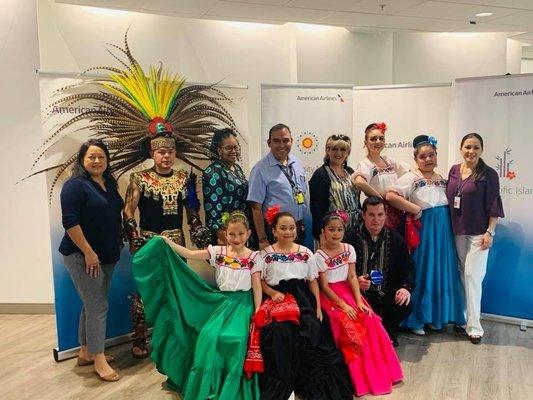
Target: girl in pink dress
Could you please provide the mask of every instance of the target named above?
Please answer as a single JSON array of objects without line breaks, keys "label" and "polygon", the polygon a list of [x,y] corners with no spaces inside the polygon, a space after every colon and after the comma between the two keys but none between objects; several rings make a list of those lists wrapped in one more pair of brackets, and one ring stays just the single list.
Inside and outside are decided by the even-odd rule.
[{"label": "girl in pink dress", "polygon": [[372,311],[369,305],[361,295],[355,270],[356,254],[352,246],[343,242],[346,220],[344,211],[332,211],[324,216],[322,232],[325,239],[316,254],[316,260],[319,270],[319,283],[321,290],[320,300],[323,311],[328,315],[336,344],[341,349],[355,389],[355,395],[362,396],[368,394],[379,395],[391,393],[393,384],[403,380],[402,369],[389,337],[382,325],[380,317]]}]

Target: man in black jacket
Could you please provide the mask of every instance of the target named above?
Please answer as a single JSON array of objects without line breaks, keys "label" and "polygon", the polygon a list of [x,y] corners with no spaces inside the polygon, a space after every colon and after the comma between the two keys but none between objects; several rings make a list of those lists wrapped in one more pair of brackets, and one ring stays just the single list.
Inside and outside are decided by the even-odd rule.
[{"label": "man in black jacket", "polygon": [[393,229],[384,227],[386,216],[384,199],[372,196],[365,199],[362,208],[364,223],[357,236],[355,248],[357,255],[357,273],[360,287],[374,311],[382,317],[383,323],[395,347],[397,345],[396,332],[401,321],[407,317],[411,311],[411,295],[414,285],[414,264],[408,252],[406,244],[401,235]]}]

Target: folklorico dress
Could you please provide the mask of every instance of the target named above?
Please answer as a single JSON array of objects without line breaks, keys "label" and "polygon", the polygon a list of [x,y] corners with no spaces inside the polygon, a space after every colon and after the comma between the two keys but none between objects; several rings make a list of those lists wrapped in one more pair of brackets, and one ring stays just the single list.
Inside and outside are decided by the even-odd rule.
[{"label": "folklorico dress", "polygon": [[[356,310],[355,329],[346,329],[348,315],[321,292],[321,307],[329,317],[334,338],[337,344],[343,351],[345,361],[357,396],[362,396],[367,394],[380,395],[390,393],[392,389],[392,385],[402,380],[403,376],[401,365],[390,339],[381,322],[381,318],[376,314],[368,315],[358,309],[348,278],[349,263],[356,263],[356,252],[351,245],[343,243],[343,251],[332,257],[322,250],[318,250],[315,256],[320,272],[325,273],[330,287],[339,297]],[[355,344],[355,352],[344,350],[349,343]],[[361,296],[364,303],[370,308],[365,299]]]},{"label": "folklorico dress", "polygon": [[352,400],[353,390],[347,370],[340,352],[336,349],[326,317],[322,323],[316,318],[316,300],[309,288],[308,282],[319,277],[314,254],[303,245],[294,253],[277,253],[272,246],[267,246],[256,258],[256,264],[262,275],[262,279],[272,288],[295,300],[299,309],[299,324],[288,321],[273,321],[261,328],[261,350],[264,360],[264,371],[260,376],[261,400],[283,400],[289,398],[293,390],[301,399],[326,400]]},{"label": "folklorico dress", "polygon": [[407,319],[403,321],[402,326],[414,329],[422,329],[425,324],[431,324],[438,329],[442,328],[445,323],[465,324],[463,293],[459,274],[458,261],[446,194],[447,179],[426,179],[417,172],[411,171],[400,178],[396,183],[394,189],[398,194],[422,208],[420,236],[420,243],[413,253],[413,259],[415,263],[415,285],[411,299],[413,310]]},{"label": "folklorico dress", "polygon": [[251,274],[256,271],[255,262],[257,252],[251,252],[247,258],[228,257],[225,246],[208,246],[210,264],[215,270],[218,289],[207,285],[161,238],[155,237],[137,252],[133,259],[133,274],[144,302],[147,320],[153,325],[151,356],[159,372],[168,376],[168,387],[182,394],[184,400],[210,399],[225,400],[259,400],[257,374],[250,381],[243,373],[243,366],[246,354],[250,320],[254,310],[251,290]]},{"label": "folklorico dress", "polygon": [[[381,156],[382,160],[386,163],[386,168],[381,168],[376,165],[366,157],[359,163],[353,175],[354,177],[361,176],[368,182],[368,184],[380,193],[383,193],[392,188],[398,178],[404,175],[409,170],[403,164],[390,159],[386,156]],[[387,215],[386,226],[392,228],[401,229],[402,221],[401,213],[396,209],[388,205],[387,210]]]},{"label": "folklorico dress", "polygon": [[233,165],[236,169],[232,170],[223,163],[217,160],[208,166],[204,171],[202,179],[203,183],[204,207],[206,218],[206,223],[213,235],[213,243],[216,243],[216,231],[223,229],[222,214],[226,212],[231,213],[232,211],[239,210],[243,212],[251,219],[251,213],[246,200],[248,193],[248,182],[241,167],[237,164]]}]

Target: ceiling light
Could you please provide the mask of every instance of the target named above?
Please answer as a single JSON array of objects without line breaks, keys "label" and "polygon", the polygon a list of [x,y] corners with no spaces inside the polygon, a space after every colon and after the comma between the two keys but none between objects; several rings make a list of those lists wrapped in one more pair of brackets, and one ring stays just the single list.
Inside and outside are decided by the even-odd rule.
[{"label": "ceiling light", "polygon": [[491,16],[494,14],[491,12],[481,12],[483,13],[479,13],[474,16],[478,17],[486,17]]}]

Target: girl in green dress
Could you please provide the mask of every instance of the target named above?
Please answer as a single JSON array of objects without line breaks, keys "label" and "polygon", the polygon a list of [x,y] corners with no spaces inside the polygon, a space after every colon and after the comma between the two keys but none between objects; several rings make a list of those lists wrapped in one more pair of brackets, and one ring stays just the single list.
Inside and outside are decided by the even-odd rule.
[{"label": "girl in green dress", "polygon": [[[249,223],[243,212],[235,211],[224,221],[228,246],[210,246],[203,250],[190,250],[162,237],[155,237],[133,256],[134,276],[144,303],[147,320],[153,325],[151,356],[159,372],[168,375],[168,387],[182,394],[184,400],[210,399],[225,400],[259,400],[259,392],[256,374],[249,380],[243,373],[243,366],[246,354],[250,320],[253,313],[261,304],[261,289],[260,272],[256,271],[255,260],[257,253],[246,248],[245,244],[250,235]],[[189,259],[207,260],[214,269],[218,288],[213,288],[203,281],[179,256]]]}]

